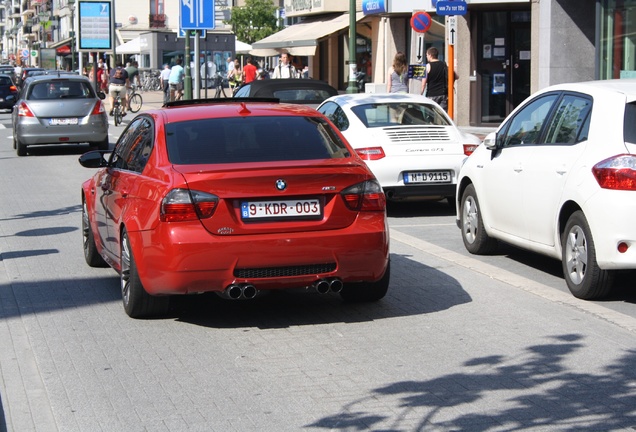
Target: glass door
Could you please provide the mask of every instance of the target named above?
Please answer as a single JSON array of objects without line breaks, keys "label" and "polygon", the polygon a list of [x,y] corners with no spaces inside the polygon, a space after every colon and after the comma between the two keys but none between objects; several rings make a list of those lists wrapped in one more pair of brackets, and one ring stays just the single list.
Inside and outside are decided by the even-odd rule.
[{"label": "glass door", "polygon": [[478,86],[478,96],[479,102],[477,106],[480,113],[478,117],[481,124],[490,124],[497,125],[520,103],[530,95],[530,59],[531,55],[530,46],[531,42],[530,11],[491,11],[478,13],[479,24],[477,43],[476,67]]}]

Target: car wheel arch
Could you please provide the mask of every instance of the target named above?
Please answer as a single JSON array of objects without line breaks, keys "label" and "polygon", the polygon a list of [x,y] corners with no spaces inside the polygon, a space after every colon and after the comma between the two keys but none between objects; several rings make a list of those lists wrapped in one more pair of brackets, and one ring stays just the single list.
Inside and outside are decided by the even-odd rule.
[{"label": "car wheel arch", "polygon": [[[572,214],[578,211],[582,211],[581,207],[577,203],[573,201],[566,201],[561,207],[559,214],[558,221],[558,232],[556,233],[558,240],[559,250],[563,247],[561,239],[567,223]],[[558,250],[559,254],[562,251]]]}]

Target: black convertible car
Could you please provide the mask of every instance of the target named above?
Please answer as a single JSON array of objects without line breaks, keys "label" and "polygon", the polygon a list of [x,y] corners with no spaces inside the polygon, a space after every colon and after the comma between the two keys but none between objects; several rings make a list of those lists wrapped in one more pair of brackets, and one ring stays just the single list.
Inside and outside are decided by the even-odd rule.
[{"label": "black convertible car", "polygon": [[266,79],[264,80],[256,80],[244,85],[237,90],[234,97],[250,97],[277,98],[283,103],[303,104],[315,108],[326,99],[339,93],[336,89],[323,81],[311,79]]}]

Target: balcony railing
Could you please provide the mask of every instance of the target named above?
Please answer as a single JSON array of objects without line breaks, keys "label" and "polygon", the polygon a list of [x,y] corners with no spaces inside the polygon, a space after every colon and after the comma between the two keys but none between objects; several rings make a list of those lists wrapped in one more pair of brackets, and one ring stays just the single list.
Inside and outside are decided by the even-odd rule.
[{"label": "balcony railing", "polygon": [[150,14],[149,17],[149,27],[152,28],[165,28],[166,26],[166,15],[164,14]]}]

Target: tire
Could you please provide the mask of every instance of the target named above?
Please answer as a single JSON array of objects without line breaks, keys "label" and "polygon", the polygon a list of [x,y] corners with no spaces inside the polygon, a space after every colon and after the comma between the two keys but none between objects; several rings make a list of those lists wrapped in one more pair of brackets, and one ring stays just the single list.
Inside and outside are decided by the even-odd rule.
[{"label": "tire", "polygon": [[478,199],[473,184],[467,186],[462,195],[460,210],[460,226],[462,238],[465,247],[470,253],[479,255],[492,253],[497,247],[497,241],[489,237],[485,230]]},{"label": "tire", "polygon": [[86,203],[84,201],[82,212],[82,222],[83,246],[84,256],[87,264],[91,267],[108,267],[108,265],[98,252],[96,246],[93,233],[90,224]]},{"label": "tire", "polygon": [[143,99],[141,95],[137,93],[135,93],[130,97],[129,102],[129,111],[133,113],[137,113],[141,108],[143,103]]},{"label": "tire", "polygon": [[342,291],[340,293],[341,298],[346,301],[353,302],[370,302],[377,301],[385,297],[389,287],[390,279],[390,260],[385,272],[381,279],[375,282],[349,283],[344,284]]},{"label": "tire", "polygon": [[169,304],[169,296],[151,296],[145,290],[139,278],[135,262],[130,245],[126,230],[124,229],[121,236],[121,260],[120,283],[122,294],[122,298],[125,311],[131,318],[143,318],[163,315],[168,312]]},{"label": "tire", "polygon": [[117,107],[114,111],[113,115],[114,117],[114,125],[117,126],[121,124],[122,122],[122,114],[120,109],[118,108]]},{"label": "tire", "polygon": [[587,300],[598,299],[608,296],[614,280],[615,272],[600,269],[597,263],[594,243],[588,223],[582,211],[576,211],[569,217],[562,235],[562,266],[565,280],[570,292],[577,298]]},{"label": "tire", "polygon": [[27,154],[27,145],[26,145],[19,141],[19,139],[15,138],[14,147],[15,145],[16,150],[16,154],[19,156],[26,156]]}]

